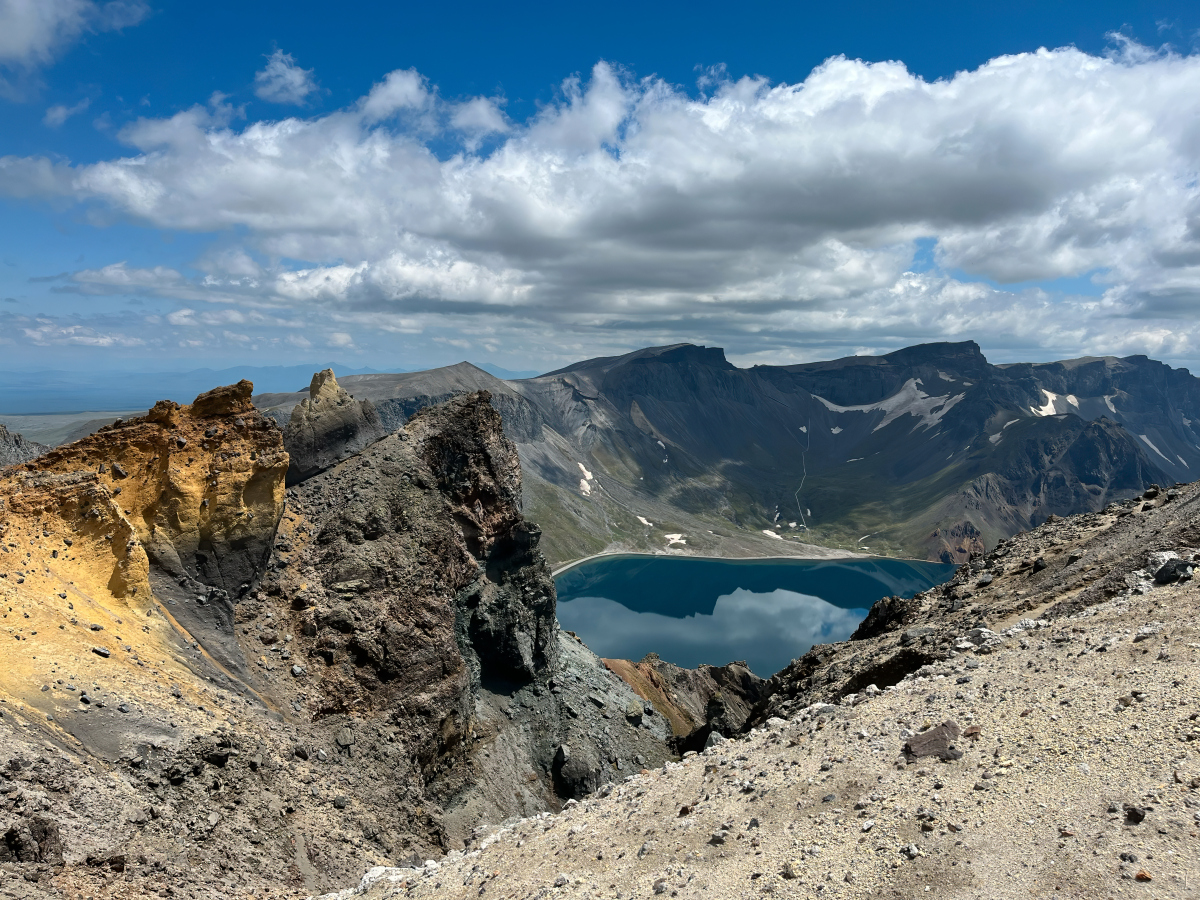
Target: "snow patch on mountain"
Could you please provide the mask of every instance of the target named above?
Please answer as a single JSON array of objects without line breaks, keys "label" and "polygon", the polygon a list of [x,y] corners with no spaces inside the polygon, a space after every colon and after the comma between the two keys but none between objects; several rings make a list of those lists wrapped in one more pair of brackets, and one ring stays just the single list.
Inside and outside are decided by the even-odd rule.
[{"label": "snow patch on mountain", "polygon": [[1162,458],[1169,463],[1170,461],[1145,434],[1138,435],[1138,437],[1151,449]]},{"label": "snow patch on mountain", "polygon": [[1000,430],[995,434],[990,436],[989,439],[990,443],[997,444],[1002,437],[1005,430],[1012,425],[1019,421],[1019,419],[1013,419],[1003,425]]},{"label": "snow patch on mountain", "polygon": [[[882,411],[886,414],[872,431],[879,431],[901,416],[912,415],[919,420],[915,428],[930,428],[937,424],[949,410],[966,396],[966,394],[931,396],[922,391],[923,383],[920,378],[911,378],[893,396],[874,404],[844,407],[833,403],[817,395],[811,395],[831,411],[838,413],[867,413]],[[835,434],[842,429],[833,429]]]},{"label": "snow patch on mountain", "polygon": [[1041,407],[1030,407],[1031,411],[1038,416],[1051,416],[1056,414],[1055,402],[1058,398],[1057,394],[1043,388],[1042,392],[1046,397],[1046,403]]},{"label": "snow patch on mountain", "polygon": [[594,479],[594,475],[581,463],[577,463],[584,477],[580,479],[579,485],[581,493],[586,496],[590,496],[592,488],[590,482]]}]

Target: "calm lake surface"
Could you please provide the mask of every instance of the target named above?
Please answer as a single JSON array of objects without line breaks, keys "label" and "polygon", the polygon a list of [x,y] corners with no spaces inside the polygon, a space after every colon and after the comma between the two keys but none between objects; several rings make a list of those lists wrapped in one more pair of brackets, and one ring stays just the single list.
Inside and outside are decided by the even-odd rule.
[{"label": "calm lake surface", "polygon": [[557,576],[558,619],[564,629],[574,631],[601,657],[637,660],[652,650],[665,660],[684,667],[745,660],[756,674],[767,678],[815,644],[847,639],[876,600],[889,595],[910,596],[951,578],[955,565],[881,558],[830,560],[737,560],[619,555],[588,561]]}]

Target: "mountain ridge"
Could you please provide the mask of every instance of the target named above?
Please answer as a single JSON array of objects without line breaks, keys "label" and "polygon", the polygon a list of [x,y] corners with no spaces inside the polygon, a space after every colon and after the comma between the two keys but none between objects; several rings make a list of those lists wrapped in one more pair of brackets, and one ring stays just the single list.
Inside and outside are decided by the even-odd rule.
[{"label": "mountain ridge", "polygon": [[[975,341],[922,344],[881,355],[742,369],[729,362],[721,349],[683,343],[588,359],[533,378],[504,382],[467,363],[399,376],[358,375],[344,379],[347,389],[374,402],[389,429],[423,406],[467,390],[488,389],[526,469],[525,508],[547,527],[547,553],[555,564],[601,552],[661,552],[721,555],[812,555],[817,547],[960,562],[1051,516],[1091,510],[1155,483],[1175,483],[1200,470],[1200,379],[1142,356],[1083,358],[1052,363],[991,365]],[[255,398],[279,418],[299,399],[299,394]]]}]

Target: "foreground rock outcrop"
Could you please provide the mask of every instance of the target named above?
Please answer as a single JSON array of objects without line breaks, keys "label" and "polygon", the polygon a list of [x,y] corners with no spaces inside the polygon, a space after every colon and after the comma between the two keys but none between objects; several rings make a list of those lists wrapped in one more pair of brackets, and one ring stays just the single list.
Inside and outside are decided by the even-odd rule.
[{"label": "foreground rock outcrop", "polygon": [[332,369],[326,369],[314,374],[309,389],[309,397],[298,404],[291,412],[285,427],[285,443],[290,456],[290,464],[287,476],[288,485],[296,484],[325,470],[337,462],[355,454],[387,433],[371,400],[355,401],[337,382]]},{"label": "foreground rock outcrop", "polygon": [[953,582],[906,601],[890,598],[879,603],[852,641],[819,647],[776,676],[747,734],[634,777],[561,813],[512,821],[469,850],[423,866],[374,870],[335,898],[516,896],[865,897],[1193,897],[1200,874],[1200,598],[1200,484],[1169,490],[1155,489],[1096,513],[1051,521],[962,568]]},{"label": "foreground rock outcrop", "polygon": [[289,460],[278,427],[253,410],[248,382],[209,392],[188,406],[160,402],[147,416],[117,424],[0,476],[0,587],[6,643],[0,675],[0,836],[0,890],[23,896],[69,895],[135,897],[169,889],[175,897],[241,897],[250,889],[297,897],[345,883],[366,867],[442,855],[513,816],[536,814],[670,757],[668,722],[556,623],[554,584],[538,546],[540,531],[520,514],[520,466],[485,393],[420,412],[405,428],[284,492]]},{"label": "foreground rock outcrop", "polygon": [[[632,769],[667,758],[667,724],[581,645],[558,631],[553,580],[538,546],[540,531],[519,512],[521,468],[486,393],[477,393],[420,411],[401,431],[371,445],[366,451],[295,488],[282,539],[283,559],[264,585],[264,603],[275,607],[274,629],[289,623],[295,635],[290,652],[309,661],[305,672],[292,681],[307,707],[384,714],[420,774],[428,809],[436,810],[423,846],[448,848],[468,836],[480,820],[498,822],[512,815],[556,807],[562,797],[581,795]],[[243,619],[262,623],[249,606]]]}]

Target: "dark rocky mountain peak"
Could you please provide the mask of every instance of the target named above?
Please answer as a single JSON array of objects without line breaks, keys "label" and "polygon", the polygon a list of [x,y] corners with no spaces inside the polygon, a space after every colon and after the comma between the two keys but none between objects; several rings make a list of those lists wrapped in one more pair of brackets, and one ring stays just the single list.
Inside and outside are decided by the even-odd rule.
[{"label": "dark rocky mountain peak", "polygon": [[735,367],[725,359],[723,349],[700,346],[688,343],[646,348],[616,357],[602,357],[585,360],[538,377],[545,378],[585,372],[595,375],[603,375],[615,368],[642,363],[690,364],[731,369]]}]

